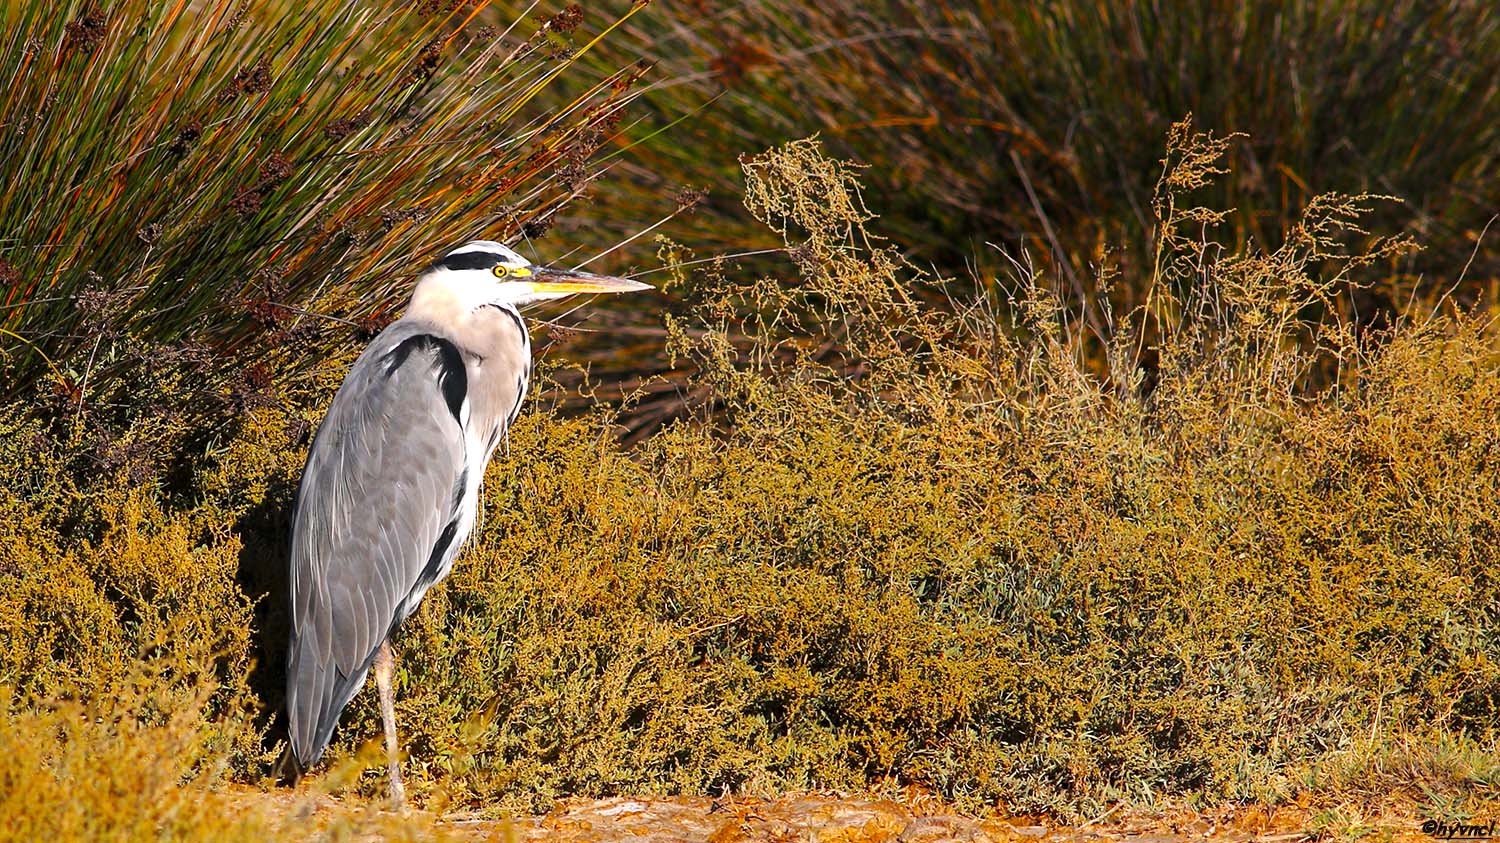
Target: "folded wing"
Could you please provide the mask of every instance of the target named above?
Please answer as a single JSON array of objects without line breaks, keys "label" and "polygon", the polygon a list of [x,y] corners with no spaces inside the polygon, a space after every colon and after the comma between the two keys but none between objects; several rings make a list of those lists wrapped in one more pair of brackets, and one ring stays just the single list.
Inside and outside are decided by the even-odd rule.
[{"label": "folded wing", "polygon": [[438,564],[454,537],[465,479],[465,442],[461,424],[467,387],[463,361],[455,345],[432,332],[398,322],[376,339],[355,364],[335,398],[311,448],[298,495],[292,539],[290,581],[292,628],[289,648],[287,704],[292,752],[302,770],[317,762],[327,745],[340,713],[363,684],[376,649],[415,606],[416,595],[434,580]]}]

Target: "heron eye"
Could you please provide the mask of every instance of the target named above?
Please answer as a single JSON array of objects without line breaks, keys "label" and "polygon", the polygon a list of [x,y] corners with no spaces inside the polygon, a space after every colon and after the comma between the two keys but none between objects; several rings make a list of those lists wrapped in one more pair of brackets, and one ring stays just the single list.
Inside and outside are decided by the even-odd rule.
[{"label": "heron eye", "polygon": [[529,268],[517,266],[510,269],[510,275],[519,278],[531,276],[532,272]]},{"label": "heron eye", "polygon": [[499,278],[506,278],[509,274],[509,268],[504,265],[495,265],[492,269],[492,274]]}]

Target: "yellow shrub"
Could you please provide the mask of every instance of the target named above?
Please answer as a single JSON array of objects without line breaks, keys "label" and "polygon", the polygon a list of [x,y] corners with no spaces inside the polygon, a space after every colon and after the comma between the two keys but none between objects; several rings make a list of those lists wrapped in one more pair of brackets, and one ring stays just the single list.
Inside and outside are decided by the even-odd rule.
[{"label": "yellow shrub", "polygon": [[[1382,242],[1340,258],[1336,233],[1366,199],[1322,203],[1278,252],[1218,258],[1180,233],[1213,215],[1164,201],[1160,287],[1152,308],[1120,317],[1093,339],[1034,277],[1020,277],[1015,301],[948,310],[922,303],[917,274],[870,234],[851,169],[797,143],[747,163],[752,209],[788,238],[800,275],[745,284],[712,274],[679,280],[707,302],[700,323],[672,326],[677,350],[695,360],[721,417],[679,424],[627,454],[611,444],[608,420],[526,412],[488,474],[484,521],[455,570],[399,635],[398,717],[418,798],[453,798],[493,807],[544,807],[558,796],[920,784],[967,803],[1078,814],[1115,799],[1286,799],[1309,787],[1347,795],[1353,770],[1368,770],[1389,788],[1419,785],[1458,797],[1493,787],[1492,771],[1440,759],[1477,757],[1500,742],[1500,588],[1491,566],[1500,551],[1500,372],[1494,326],[1458,313],[1363,337],[1309,319],[1319,298],[1401,244]],[[90,482],[18,442],[41,434],[13,418],[5,466],[14,487],[57,492],[4,496],[0,678],[26,693],[75,693],[83,699],[185,638],[210,643],[226,688],[208,697],[209,720],[249,705],[259,719],[216,727],[233,776],[258,778],[279,738],[286,519],[309,429],[345,362],[333,362],[309,390],[255,413],[196,469],[190,492]],[[372,693],[353,702],[330,754],[336,764],[380,732]],[[732,298],[758,305],[748,352],[736,355],[712,304]],[[1211,167],[1215,144],[1182,128],[1172,139],[1176,158]],[[1136,340],[1146,319],[1161,336],[1148,382]],[[375,770],[360,785],[373,794],[384,782]]]}]

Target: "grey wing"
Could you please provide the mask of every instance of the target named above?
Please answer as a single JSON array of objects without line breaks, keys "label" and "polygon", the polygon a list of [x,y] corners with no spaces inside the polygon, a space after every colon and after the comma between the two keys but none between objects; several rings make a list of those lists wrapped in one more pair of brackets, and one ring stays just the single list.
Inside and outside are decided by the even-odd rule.
[{"label": "grey wing", "polygon": [[338,392],[310,450],[299,491],[292,537],[290,584],[292,627],[289,648],[287,702],[291,748],[302,770],[319,760],[342,710],[362,686],[375,651],[412,608],[413,595],[436,577],[437,563],[453,539],[457,523],[457,502],[464,486],[465,440],[459,419],[466,389],[464,365],[456,347],[440,337],[399,327],[400,322],[380,336],[358,360]]}]

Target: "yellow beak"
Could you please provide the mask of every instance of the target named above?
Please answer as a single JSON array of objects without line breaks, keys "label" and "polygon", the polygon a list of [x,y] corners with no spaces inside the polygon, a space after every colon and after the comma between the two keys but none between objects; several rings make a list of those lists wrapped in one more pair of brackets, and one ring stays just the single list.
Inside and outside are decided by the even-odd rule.
[{"label": "yellow beak", "polygon": [[533,271],[532,287],[536,293],[567,294],[601,294],[630,292],[653,289],[651,285],[625,278],[597,275],[585,272],[544,267],[530,267]]}]

